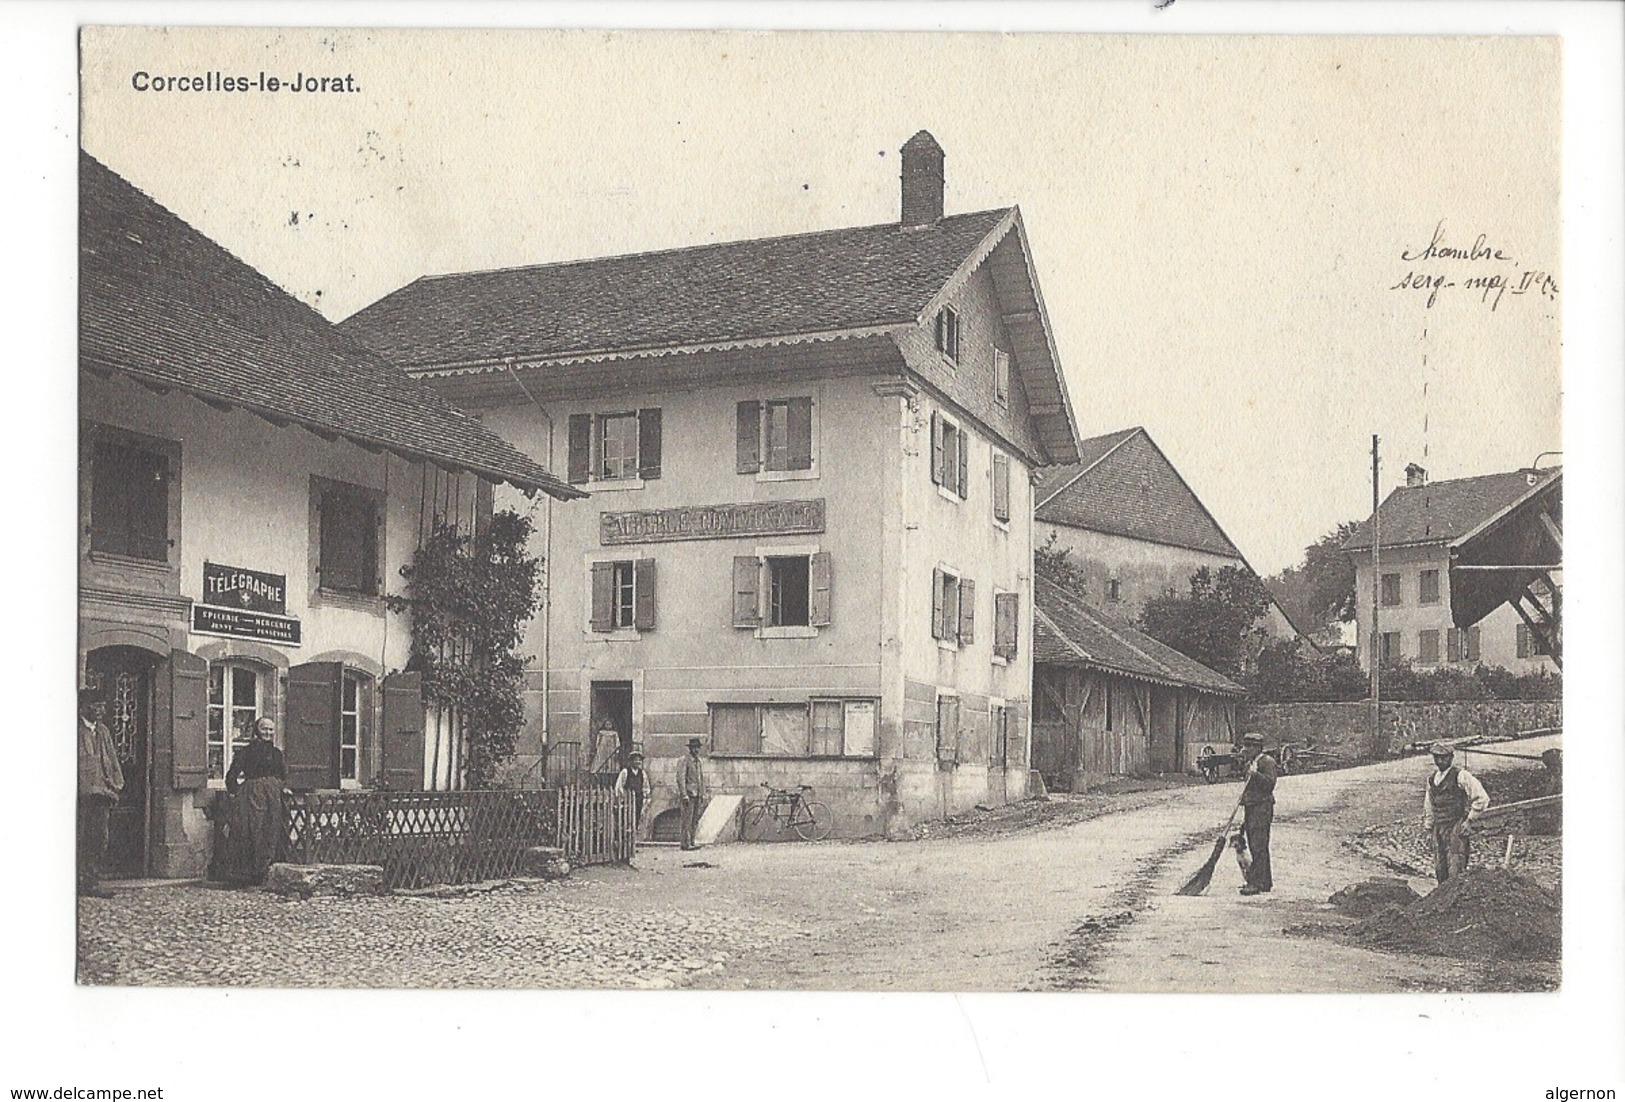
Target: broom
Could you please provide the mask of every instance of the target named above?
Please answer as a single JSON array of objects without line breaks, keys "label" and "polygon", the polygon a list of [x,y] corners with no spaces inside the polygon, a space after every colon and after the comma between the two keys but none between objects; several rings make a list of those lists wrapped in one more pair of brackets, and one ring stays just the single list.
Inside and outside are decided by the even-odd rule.
[{"label": "broom", "polygon": [[1201,895],[1209,887],[1214,872],[1221,858],[1228,840],[1227,835],[1241,806],[1239,799],[1213,847],[1211,855],[1201,868],[1174,893],[1178,895],[1189,896]]}]

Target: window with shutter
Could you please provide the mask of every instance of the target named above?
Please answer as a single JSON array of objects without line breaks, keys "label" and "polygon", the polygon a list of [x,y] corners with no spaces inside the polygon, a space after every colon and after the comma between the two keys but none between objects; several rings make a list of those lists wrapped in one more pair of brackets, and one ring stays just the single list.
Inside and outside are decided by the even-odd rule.
[{"label": "window with shutter", "polygon": [[767,625],[773,627],[810,626],[810,562],[807,556],[776,556],[765,559],[769,588]]},{"label": "window with shutter", "polygon": [[417,671],[393,673],[382,681],[383,705],[379,744],[383,787],[396,791],[421,790],[424,786],[425,761],[424,710],[422,699],[422,674]]},{"label": "window with shutter", "polygon": [[596,465],[596,477],[605,481],[625,480],[639,477],[638,449],[641,427],[638,413],[629,412],[599,415],[597,422],[597,451],[600,459]]},{"label": "window with shutter", "polygon": [[968,579],[961,579],[958,586],[959,598],[958,639],[961,645],[970,645],[974,643],[975,599],[975,582]]},{"label": "window with shutter", "polygon": [[206,738],[207,777],[211,781],[223,781],[235,753],[250,741],[254,723],[261,716],[264,697],[261,666],[240,660],[212,662],[208,671]]},{"label": "window with shutter", "polygon": [[636,560],[634,576],[634,586],[635,610],[632,626],[639,631],[649,631],[655,629],[656,617],[656,577],[655,560],[648,558]]},{"label": "window with shutter", "polygon": [[759,593],[760,579],[760,561],[754,556],[735,556],[733,566],[733,627],[754,628],[761,624]]},{"label": "window with shutter", "polygon": [[1440,570],[1422,570],[1419,577],[1419,603],[1426,604],[1434,604],[1439,603],[1441,598],[1440,579]]},{"label": "window with shutter", "polygon": [[1439,632],[1433,629],[1420,631],[1419,636],[1418,661],[1422,664],[1437,664],[1439,660]]},{"label": "window with shutter", "polygon": [[91,461],[90,541],[91,551],[163,563],[169,558],[169,529],[170,465],[168,457],[158,450],[107,440],[98,440],[93,447]]},{"label": "window with shutter", "polygon": [[341,787],[358,787],[368,780],[368,755],[373,753],[372,723],[373,719],[372,678],[357,670],[345,669],[342,675],[339,718],[338,777]]},{"label": "window with shutter", "polygon": [[996,520],[1002,523],[1008,522],[1010,518],[1010,458],[1000,452],[993,455],[992,468],[993,512]]},{"label": "window with shutter", "polygon": [[319,547],[317,569],[319,589],[368,596],[377,595],[379,587],[379,549],[380,493],[365,488],[323,479],[315,479]]},{"label": "window with shutter", "polygon": [[761,469],[760,449],[761,421],[761,404],[755,400],[739,401],[736,407],[736,473],[753,474]]},{"label": "window with shutter", "polygon": [[591,414],[571,414],[568,419],[568,450],[567,471],[568,481],[573,484],[587,483],[592,467],[592,434],[593,420]]},{"label": "window with shutter", "polygon": [[1010,359],[1008,353],[995,349],[994,354],[994,398],[996,403],[1001,406],[1008,406],[1010,381]]},{"label": "window with shutter", "polygon": [[336,662],[314,662],[291,667],[287,674],[283,746],[286,762],[288,787],[297,790],[334,789],[339,788],[343,666]]},{"label": "window with shutter", "polygon": [[995,630],[994,651],[996,655],[1008,661],[1014,658],[1018,651],[1019,619],[1019,593],[1003,592],[995,594]]},{"label": "window with shutter", "polygon": [[646,481],[661,478],[662,450],[662,411],[658,408],[638,410],[638,476]]},{"label": "window with shutter", "polygon": [[1447,631],[1446,643],[1447,661],[1453,663],[1461,661],[1463,657],[1462,639],[1462,633],[1460,629],[1452,628]]},{"label": "window with shutter", "polygon": [[811,469],[813,461],[812,436],[812,400],[809,396],[789,399],[788,414],[788,450],[787,463],[788,469],[795,471]]},{"label": "window with shutter", "polygon": [[939,310],[936,322],[936,340],[937,348],[949,361],[957,363],[959,355],[960,327],[958,313],[951,307],[945,306]]}]

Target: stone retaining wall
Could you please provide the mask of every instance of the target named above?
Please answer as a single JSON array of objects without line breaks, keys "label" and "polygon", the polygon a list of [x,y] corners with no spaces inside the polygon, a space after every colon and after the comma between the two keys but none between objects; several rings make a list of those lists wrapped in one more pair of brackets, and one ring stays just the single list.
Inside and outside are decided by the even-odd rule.
[{"label": "stone retaining wall", "polygon": [[1563,723],[1561,701],[1382,702],[1378,738],[1371,736],[1369,701],[1323,703],[1243,704],[1238,708],[1238,729],[1262,733],[1270,746],[1279,741],[1313,742],[1316,749],[1357,760],[1370,760],[1388,756],[1411,742],[1461,739],[1478,736],[1509,737],[1530,730],[1558,727]]}]

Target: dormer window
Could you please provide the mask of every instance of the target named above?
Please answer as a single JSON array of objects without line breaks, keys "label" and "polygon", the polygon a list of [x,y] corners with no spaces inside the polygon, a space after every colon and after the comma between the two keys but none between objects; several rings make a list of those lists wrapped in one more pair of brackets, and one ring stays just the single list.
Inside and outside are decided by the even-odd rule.
[{"label": "dormer window", "polygon": [[957,312],[951,307],[945,306],[938,312],[936,322],[936,347],[950,362],[957,363],[959,358],[960,324]]}]

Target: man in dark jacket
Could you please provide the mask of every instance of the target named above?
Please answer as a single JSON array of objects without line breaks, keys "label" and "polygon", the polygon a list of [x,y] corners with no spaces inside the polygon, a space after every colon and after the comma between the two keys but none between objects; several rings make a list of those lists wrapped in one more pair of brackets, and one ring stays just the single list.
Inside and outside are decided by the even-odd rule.
[{"label": "man in dark jacket", "polygon": [[1280,771],[1276,759],[1263,751],[1263,737],[1255,732],[1243,735],[1243,760],[1245,764],[1245,785],[1240,801],[1244,813],[1243,831],[1251,857],[1251,865],[1246,874],[1246,882],[1239,892],[1245,897],[1271,891],[1273,886],[1270,848],[1270,836],[1274,807],[1274,790]]}]

